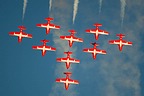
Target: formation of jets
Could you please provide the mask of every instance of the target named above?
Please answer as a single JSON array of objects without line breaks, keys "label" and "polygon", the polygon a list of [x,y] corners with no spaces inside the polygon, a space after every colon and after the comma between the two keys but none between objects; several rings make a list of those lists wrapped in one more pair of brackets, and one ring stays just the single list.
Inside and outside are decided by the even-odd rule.
[{"label": "formation of jets", "polygon": [[[60,58],[56,58],[57,63],[58,62],[62,62],[65,63],[67,71],[71,66],[70,65],[74,63],[80,63],[80,60],[71,57],[71,56],[73,52],[68,51],[63,53],[67,55],[68,56]],[[70,35],[68,36],[60,36],[60,39],[68,41],[70,49],[72,47],[74,42],[83,42],[83,39],[75,36],[76,31],[74,30],[68,30],[69,33],[70,31]],[[68,90],[69,86],[69,84],[79,84],[79,82],[78,80],[74,80],[70,78],[71,72],[65,72],[63,73],[67,76],[64,78],[58,78],[57,77],[56,82],[64,83],[65,85],[65,89]],[[106,54],[108,53],[104,50],[99,49],[96,47],[100,45],[95,42],[90,44],[94,45],[93,46],[93,48],[85,48],[84,47],[83,52],[87,52],[92,54],[93,59],[96,59],[97,54]],[[102,24],[97,23],[93,25],[97,27],[94,29],[89,29],[85,30],[87,34],[88,33],[93,33],[95,36],[95,40],[98,40],[100,34],[101,35],[109,35],[109,32],[108,32],[104,30],[99,29],[100,26],[102,26]],[[50,41],[45,39],[43,40],[39,40],[44,44],[37,46],[32,46],[32,49],[39,50],[43,51],[42,52],[42,56],[45,56],[47,50],[48,51],[56,51],[56,48],[49,46],[46,45],[47,41],[48,42]],[[119,46],[119,50],[122,51],[123,46],[126,45],[132,45],[132,42],[130,42],[122,39],[126,36],[123,34],[117,34],[116,36],[120,37],[119,38],[118,40],[111,40],[110,39],[109,44],[117,44]],[[21,30],[18,32],[9,32],[9,35],[16,36],[18,36],[18,41],[19,43],[23,41],[22,40],[23,37],[28,38],[32,38],[32,34],[28,34],[22,31],[27,29],[23,26],[19,26],[17,27]],[[52,25],[50,21],[54,19],[50,17],[47,18],[44,19],[47,20],[47,23],[43,24],[36,24],[37,27],[42,27],[46,29],[46,34],[48,34],[50,33],[50,29],[60,29],[60,26],[53,24]]]}]

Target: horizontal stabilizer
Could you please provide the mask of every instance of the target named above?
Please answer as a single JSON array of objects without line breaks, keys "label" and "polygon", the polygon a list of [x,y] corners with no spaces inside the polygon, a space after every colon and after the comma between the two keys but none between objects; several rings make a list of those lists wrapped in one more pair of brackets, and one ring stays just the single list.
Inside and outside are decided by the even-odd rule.
[{"label": "horizontal stabilizer", "polygon": [[96,23],[93,25],[97,27],[102,26],[102,24]]},{"label": "horizontal stabilizer", "polygon": [[72,29],[73,30],[68,30],[68,32],[70,32],[74,34],[75,32],[76,34],[76,31]]},{"label": "horizontal stabilizer", "polygon": [[45,39],[43,40],[41,40],[41,42],[46,43],[50,41]]},{"label": "horizontal stabilizer", "polygon": [[64,54],[72,54],[74,52],[67,51],[69,52],[64,52]]},{"label": "horizontal stabilizer", "polygon": [[22,30],[26,30],[26,27],[24,26],[18,26],[18,28]]},{"label": "horizontal stabilizer", "polygon": [[50,21],[55,19],[52,19],[54,18],[49,17],[44,19]]},{"label": "horizontal stabilizer", "polygon": [[120,33],[121,34],[117,34],[116,36],[121,37],[125,37],[125,35]]},{"label": "horizontal stabilizer", "polygon": [[100,45],[95,42],[92,42],[94,43],[90,43],[95,46],[99,46]]}]

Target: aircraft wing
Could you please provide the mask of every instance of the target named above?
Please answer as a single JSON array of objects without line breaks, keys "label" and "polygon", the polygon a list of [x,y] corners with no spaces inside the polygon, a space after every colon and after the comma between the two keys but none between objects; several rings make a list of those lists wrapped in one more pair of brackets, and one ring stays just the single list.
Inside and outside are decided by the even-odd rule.
[{"label": "aircraft wing", "polygon": [[112,44],[119,44],[120,42],[120,40],[110,40],[109,43]]},{"label": "aircraft wing", "polygon": [[56,49],[56,48],[48,46],[45,46],[46,50],[48,50],[55,51]]},{"label": "aircraft wing", "polygon": [[86,32],[89,33],[96,33],[96,29],[87,29]]},{"label": "aircraft wing", "polygon": [[46,27],[48,25],[46,24],[36,24],[37,27]]},{"label": "aircraft wing", "polygon": [[128,42],[124,40],[122,40],[122,44],[127,45],[132,45],[132,42]]},{"label": "aircraft wing", "polygon": [[67,60],[67,58],[57,58],[56,61],[59,62],[63,62]]},{"label": "aircraft wing", "polygon": [[74,36],[73,37],[74,41],[81,42],[83,42],[83,39],[82,38],[78,38]]},{"label": "aircraft wing", "polygon": [[83,42],[83,39],[79,38],[72,36],[74,37],[70,36],[60,36],[60,38],[66,40],[70,40],[72,37],[72,41]]},{"label": "aircraft wing", "polygon": [[59,26],[53,24],[49,24],[50,28],[56,29],[60,29],[60,26]]},{"label": "aircraft wing", "polygon": [[43,46],[32,46],[33,49],[42,50],[43,48]]},{"label": "aircraft wing", "polygon": [[100,54],[106,54],[106,51],[105,50],[101,50],[97,49],[96,52]]},{"label": "aircraft wing", "polygon": [[9,35],[14,36],[19,36],[20,32],[9,32]]},{"label": "aircraft wing", "polygon": [[69,60],[73,63],[80,63],[80,60],[77,60],[73,58],[69,58]]},{"label": "aircraft wing", "polygon": [[56,81],[57,82],[65,83],[66,79],[67,78],[57,78]]},{"label": "aircraft wing", "polygon": [[68,40],[72,37],[70,36],[60,36],[61,39]]},{"label": "aircraft wing", "polygon": [[82,52],[86,52],[93,53],[94,49],[95,48],[86,48],[82,50],[84,51]]},{"label": "aircraft wing", "polygon": [[[70,62],[75,63],[80,63],[80,60],[77,60],[73,58],[69,58],[69,63]],[[66,62],[68,59],[66,58],[57,58],[56,61],[59,62]]]},{"label": "aircraft wing", "polygon": [[22,32],[22,37],[32,38],[32,34],[29,34]]},{"label": "aircraft wing", "polygon": [[72,84],[79,84],[78,80],[76,80],[68,79],[69,83]]},{"label": "aircraft wing", "polygon": [[98,29],[99,33],[100,34],[109,35],[109,33],[104,30],[102,30]]}]

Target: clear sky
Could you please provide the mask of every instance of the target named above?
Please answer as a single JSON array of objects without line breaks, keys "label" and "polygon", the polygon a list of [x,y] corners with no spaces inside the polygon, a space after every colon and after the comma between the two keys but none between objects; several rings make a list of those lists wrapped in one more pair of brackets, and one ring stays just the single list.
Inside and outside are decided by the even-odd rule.
[{"label": "clear sky", "polygon": [[[73,16],[74,4],[74,0],[52,0],[51,7],[51,11],[50,8],[49,0],[28,0],[26,8],[24,15],[23,14],[23,0],[0,0],[0,55],[0,96],[144,96],[144,49],[143,45],[144,37],[144,33],[143,29],[144,23],[144,0],[126,0],[126,4],[123,11],[121,10],[122,0],[102,0],[101,6],[101,11],[99,11],[99,3],[101,0],[79,0],[75,20]],[[56,83],[54,79],[66,76],[62,73],[67,71],[73,72],[71,78],[79,81],[81,83],[78,85],[70,85],[68,92],[64,88],[64,84]],[[65,51],[72,51],[73,53],[72,57],[76,58],[80,60],[80,64],[71,64],[71,68],[67,70],[64,63],[56,62],[56,58],[62,57],[66,56],[62,53]],[[119,33],[122,33],[126,35],[124,39],[133,42],[133,46],[124,46],[122,52],[119,51],[117,45],[109,45],[107,41],[114,39],[118,39],[115,35]],[[74,43],[70,49],[67,41],[60,40],[59,35],[68,35],[68,30],[75,29],[77,32],[76,36],[84,39],[84,43]],[[36,28],[36,24],[41,23],[46,23],[45,18],[50,16],[54,18],[53,23],[61,26],[61,30],[51,30],[49,35],[45,35],[45,29],[37,27]],[[34,35],[32,39],[24,38],[21,43],[17,43],[17,37],[9,36],[8,33],[12,31],[19,31],[18,26],[23,25],[28,29],[24,32]],[[92,60],[92,55],[87,53],[82,52],[83,48],[88,48],[93,47],[89,44],[92,42],[97,42],[99,45],[98,49],[103,49],[107,51],[107,55],[99,55],[98,53],[96,60]],[[47,52],[43,58],[41,55],[41,51],[33,50],[32,47],[34,45],[41,45],[40,40],[47,39],[51,41],[46,45],[52,46],[57,48],[56,52]],[[100,28],[109,32],[111,34],[107,36],[100,35],[98,40],[96,41],[93,34],[88,34],[84,31],[87,29],[91,29],[96,28],[92,25],[95,23],[100,23],[104,26],[100,27]]]}]

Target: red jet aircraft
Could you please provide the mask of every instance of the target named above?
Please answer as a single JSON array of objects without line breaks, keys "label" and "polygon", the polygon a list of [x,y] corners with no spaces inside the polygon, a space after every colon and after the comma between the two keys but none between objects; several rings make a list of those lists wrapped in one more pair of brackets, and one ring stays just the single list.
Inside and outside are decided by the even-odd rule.
[{"label": "red jet aircraft", "polygon": [[14,36],[18,36],[18,41],[19,43],[22,42],[22,38],[24,37],[28,38],[32,38],[32,34],[28,34],[22,31],[27,29],[23,26],[19,26],[17,27],[21,30],[18,32],[9,32],[9,35]]},{"label": "red jet aircraft", "polygon": [[83,49],[83,52],[87,52],[92,53],[93,59],[96,59],[96,55],[99,54],[106,54],[106,51],[104,50],[97,49],[96,46],[100,46],[96,43],[90,43],[95,47],[91,48],[87,48]]},{"label": "red jet aircraft", "polygon": [[71,36],[60,36],[60,38],[64,40],[68,40],[69,42],[69,46],[72,47],[74,41],[77,42],[83,42],[83,39],[82,38],[78,38],[73,35],[77,32],[74,30],[69,30],[68,32],[72,33],[69,35]]},{"label": "red jet aircraft", "polygon": [[47,50],[51,51],[55,51],[57,49],[46,45],[47,42],[49,42],[49,40],[44,40],[46,39],[40,41],[43,42],[43,45],[37,46],[32,46],[33,49],[40,50],[42,51],[42,56],[44,56],[45,55]]},{"label": "red jet aircraft", "polygon": [[50,23],[51,19],[52,20],[54,19],[49,17],[44,19],[48,21],[49,22],[42,24],[36,24],[37,27],[42,27],[46,28],[46,34],[49,34],[51,28],[52,29],[60,29],[60,26],[56,25]]},{"label": "red jet aircraft", "polygon": [[86,31],[87,33],[91,33],[95,34],[95,38],[97,41],[100,34],[103,35],[109,35],[109,33],[103,30],[101,30],[100,31],[99,26],[102,26],[102,24],[100,24],[97,23],[93,25],[96,26],[96,29],[87,29]]},{"label": "red jet aircraft", "polygon": [[131,45],[132,47],[132,42],[127,42],[126,40],[122,40],[124,39],[122,38],[126,36],[123,34],[117,34],[116,36],[120,37],[119,38],[119,40],[111,40],[110,39],[109,44],[117,44],[119,48],[120,51],[122,51],[123,46],[126,45]]},{"label": "red jet aircraft", "polygon": [[64,72],[65,75],[66,73],[66,78],[58,78],[57,77],[56,82],[64,83],[65,85],[65,89],[68,90],[69,86],[69,84],[79,84],[79,81],[70,79],[70,75],[73,73],[70,72]]},{"label": "red jet aircraft", "polygon": [[58,58],[56,59],[58,63],[59,62],[65,62],[67,70],[69,68],[71,63],[80,63],[80,60],[76,60],[76,59],[70,57],[70,53],[71,54],[73,53],[71,52],[67,51],[69,52],[64,52],[64,54],[67,54],[67,57],[63,58]]}]

